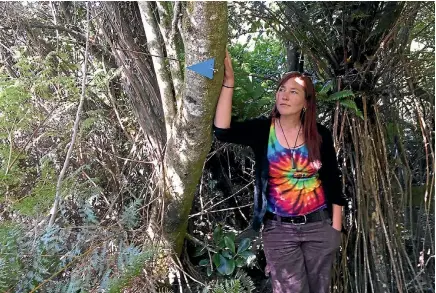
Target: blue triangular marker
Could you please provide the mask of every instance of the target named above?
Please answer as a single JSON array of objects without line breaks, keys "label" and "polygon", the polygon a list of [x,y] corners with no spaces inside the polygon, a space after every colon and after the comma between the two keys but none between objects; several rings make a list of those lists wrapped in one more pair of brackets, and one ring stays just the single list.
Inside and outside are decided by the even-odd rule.
[{"label": "blue triangular marker", "polygon": [[195,64],[188,67],[187,68],[199,74],[209,78],[209,79],[213,79],[214,67],[214,59],[216,58],[212,58],[210,59],[209,59],[200,63]]}]

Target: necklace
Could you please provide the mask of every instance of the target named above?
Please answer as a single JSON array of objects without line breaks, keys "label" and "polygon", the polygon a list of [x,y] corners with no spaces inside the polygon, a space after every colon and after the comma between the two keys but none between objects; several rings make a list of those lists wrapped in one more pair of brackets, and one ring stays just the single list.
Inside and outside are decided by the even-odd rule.
[{"label": "necklace", "polygon": [[296,169],[295,164],[294,158],[294,154],[297,142],[302,125],[301,123],[297,134],[297,136],[294,144],[294,148],[292,150],[289,145],[285,134],[283,129],[281,125],[280,119],[279,117],[278,121],[287,145],[289,147],[287,148],[291,150],[291,155],[292,169]]}]

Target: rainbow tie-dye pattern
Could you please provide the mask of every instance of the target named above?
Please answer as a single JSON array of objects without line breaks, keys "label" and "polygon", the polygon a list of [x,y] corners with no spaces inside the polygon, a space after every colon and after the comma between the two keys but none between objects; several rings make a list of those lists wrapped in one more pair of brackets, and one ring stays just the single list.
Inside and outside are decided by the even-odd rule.
[{"label": "rainbow tie-dye pattern", "polygon": [[[276,135],[275,126],[275,119],[272,119],[268,143],[269,179],[268,184],[269,188],[268,205],[267,210],[281,216],[294,216],[305,215],[315,211],[326,207],[324,192],[318,174],[321,164],[319,161],[310,162],[308,158],[308,150],[305,144],[292,149],[285,148],[279,142]],[[296,169],[292,170],[292,162],[291,157],[293,154]]]}]

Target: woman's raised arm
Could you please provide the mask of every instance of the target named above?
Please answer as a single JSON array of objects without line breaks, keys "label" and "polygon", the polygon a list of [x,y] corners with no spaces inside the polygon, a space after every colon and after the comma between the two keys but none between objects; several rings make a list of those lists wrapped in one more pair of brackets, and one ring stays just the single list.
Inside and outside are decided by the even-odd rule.
[{"label": "woman's raised arm", "polygon": [[234,74],[232,66],[230,55],[226,48],[226,56],[224,61],[225,69],[222,89],[219,97],[214,120],[214,125],[218,128],[227,129],[225,128],[230,128],[232,107],[232,99],[234,87]]}]

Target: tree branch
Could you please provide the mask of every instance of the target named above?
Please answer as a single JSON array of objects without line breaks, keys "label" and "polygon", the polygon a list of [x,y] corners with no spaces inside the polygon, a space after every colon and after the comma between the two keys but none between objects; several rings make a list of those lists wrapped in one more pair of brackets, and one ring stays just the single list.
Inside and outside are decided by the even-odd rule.
[{"label": "tree branch", "polygon": [[77,110],[75,122],[74,123],[72,136],[71,140],[64,164],[59,176],[57,183],[55,200],[51,211],[51,215],[49,223],[49,226],[52,226],[55,220],[61,198],[61,192],[62,182],[69,164],[69,162],[72,152],[76,138],[79,125],[80,117],[82,110],[85,96],[86,84],[87,66],[89,51],[89,25],[90,19],[89,14],[89,2],[86,3],[87,11],[87,28],[86,35],[85,54],[84,61],[82,69],[82,84],[81,95],[79,105]]}]

